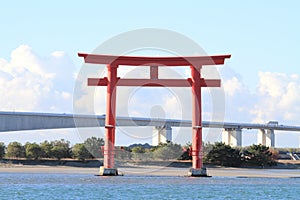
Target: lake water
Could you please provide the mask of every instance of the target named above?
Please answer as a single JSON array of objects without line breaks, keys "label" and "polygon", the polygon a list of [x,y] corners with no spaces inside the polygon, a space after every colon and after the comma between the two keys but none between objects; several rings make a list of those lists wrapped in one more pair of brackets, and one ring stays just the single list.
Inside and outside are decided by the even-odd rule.
[{"label": "lake water", "polygon": [[175,177],[135,176],[131,175],[115,177],[101,177],[88,174],[66,174],[44,173],[0,173],[0,199],[90,199],[154,199],[158,200],[163,199],[265,199],[300,199],[300,178],[246,178],[224,177],[201,178],[181,177]]}]

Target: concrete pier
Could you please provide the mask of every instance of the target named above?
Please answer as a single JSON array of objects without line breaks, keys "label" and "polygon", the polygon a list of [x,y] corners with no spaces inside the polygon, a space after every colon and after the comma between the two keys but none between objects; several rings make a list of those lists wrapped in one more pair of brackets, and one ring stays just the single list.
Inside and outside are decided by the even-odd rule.
[{"label": "concrete pier", "polygon": [[233,147],[240,146],[242,146],[242,129],[238,128],[224,128],[222,132],[222,142]]},{"label": "concrete pier", "polygon": [[268,147],[275,147],[275,137],[274,130],[272,129],[266,129],[268,130],[262,129],[258,129],[257,139],[257,143],[260,144],[261,144]]},{"label": "concrete pier", "polygon": [[155,126],[153,129],[152,144],[153,146],[157,146],[160,143],[165,143],[169,141],[172,141],[172,128],[169,126]]}]

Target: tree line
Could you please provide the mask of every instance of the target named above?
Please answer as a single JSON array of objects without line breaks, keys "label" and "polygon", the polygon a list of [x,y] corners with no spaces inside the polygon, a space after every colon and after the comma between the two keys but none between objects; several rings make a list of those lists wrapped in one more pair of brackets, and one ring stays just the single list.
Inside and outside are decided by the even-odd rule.
[{"label": "tree line", "polygon": [[[87,139],[82,143],[77,143],[71,147],[70,142],[63,139],[49,142],[50,141],[45,141],[39,144],[26,142],[25,146],[18,142],[10,142],[7,147],[2,143],[0,143],[0,158],[5,158],[9,159],[13,158],[40,159],[56,159],[71,158],[81,160],[99,158],[103,158],[103,152],[104,140],[101,138],[92,137]],[[240,148],[234,148],[221,142],[217,142],[213,144],[203,144],[203,160],[205,164],[210,164],[224,166],[232,166],[236,167],[243,166],[268,166],[275,165],[278,156],[278,152],[263,145],[252,145],[248,147]],[[139,144],[132,145],[127,147],[117,146],[114,151],[116,159],[123,160],[143,161],[160,160],[191,160],[192,148],[190,143],[182,146],[182,145],[171,142],[162,143],[157,146],[151,146],[147,144],[143,145]]]},{"label": "tree line", "polygon": [[92,137],[87,139],[82,143],[78,143],[71,147],[70,142],[64,139],[52,141],[45,141],[39,144],[27,142],[25,145],[15,141],[8,144],[7,147],[2,143],[0,143],[0,159],[5,158],[9,159],[16,158],[21,158],[34,159],[36,160],[44,158],[50,158],[59,160],[63,158],[73,158],[81,160],[88,159],[99,158],[104,157],[100,147],[104,145],[104,140],[101,138]]},{"label": "tree line", "polygon": [[[259,166],[263,167],[276,165],[276,161],[278,158],[278,151],[275,150],[260,144],[258,145],[254,144],[250,146],[241,148],[234,148],[221,142],[217,142],[213,144],[208,143],[203,145],[203,160],[204,164],[210,164],[214,165],[235,167],[246,166]],[[132,156],[136,159],[143,160],[147,159],[154,160],[192,160],[192,145],[189,143],[183,146],[170,142],[168,143],[160,144],[149,149],[146,149],[140,146],[137,146],[132,149]]]},{"label": "tree line", "polygon": [[217,141],[214,145],[210,144],[206,145],[206,154],[204,158],[204,162],[210,164],[224,166],[236,167],[245,166],[259,166],[263,167],[276,165],[276,161],[278,158],[278,151],[275,150],[260,144],[258,145],[254,144],[250,146],[242,148],[233,148],[229,145]]}]

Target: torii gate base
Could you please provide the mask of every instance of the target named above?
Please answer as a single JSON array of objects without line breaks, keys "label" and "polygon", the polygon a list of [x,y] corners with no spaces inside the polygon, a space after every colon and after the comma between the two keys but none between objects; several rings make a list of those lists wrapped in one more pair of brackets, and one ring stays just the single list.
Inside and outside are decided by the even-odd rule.
[{"label": "torii gate base", "polygon": [[188,172],[188,176],[195,177],[210,177],[212,176],[208,176],[207,173],[206,168],[202,167],[201,169],[196,169],[190,168]]},{"label": "torii gate base", "polygon": [[118,176],[119,174],[117,169],[115,168],[106,168],[103,166],[101,166],[99,171],[99,175],[102,176]]},{"label": "torii gate base", "polygon": [[[145,57],[123,56],[100,55],[79,53],[78,56],[83,57],[86,63],[99,64],[107,64],[107,77],[103,78],[88,78],[88,86],[107,86],[107,92],[106,103],[107,101],[105,127],[106,131],[105,136],[104,159],[104,166],[100,168],[100,175],[107,176],[113,176],[118,175],[118,170],[114,166],[115,145],[116,109],[116,92],[117,86],[129,86],[152,87],[192,87],[192,148],[191,152],[192,156],[192,167],[188,173],[189,176],[193,176],[200,177],[207,176],[206,170],[203,166],[202,157],[203,157],[202,148],[202,136],[201,91],[201,87],[220,87],[220,80],[208,80],[201,77],[201,69],[203,65],[217,65],[224,64],[225,59],[231,57],[231,55],[209,56],[177,57]],[[150,79],[122,79],[117,77],[117,68],[122,65],[137,66],[143,67],[150,66]],[[163,67],[190,66],[191,72],[191,78],[187,79],[159,79],[158,74],[158,66]]]}]

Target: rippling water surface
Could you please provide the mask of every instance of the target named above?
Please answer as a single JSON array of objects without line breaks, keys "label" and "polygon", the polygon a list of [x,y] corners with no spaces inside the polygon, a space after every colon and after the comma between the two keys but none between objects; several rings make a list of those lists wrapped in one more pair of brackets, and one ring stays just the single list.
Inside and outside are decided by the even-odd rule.
[{"label": "rippling water surface", "polygon": [[0,199],[95,199],[193,199],[300,199],[300,178],[233,178],[223,177],[202,178],[180,177],[162,177],[140,176],[99,177],[87,174],[59,174],[37,173],[32,174],[12,173],[0,173]]}]

